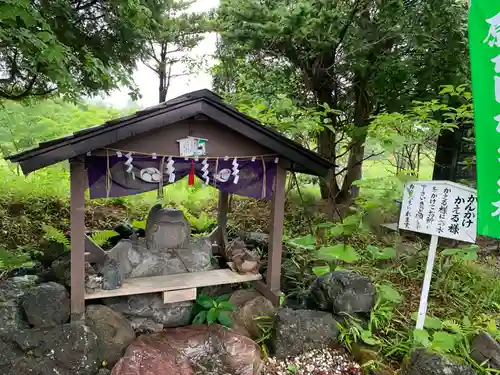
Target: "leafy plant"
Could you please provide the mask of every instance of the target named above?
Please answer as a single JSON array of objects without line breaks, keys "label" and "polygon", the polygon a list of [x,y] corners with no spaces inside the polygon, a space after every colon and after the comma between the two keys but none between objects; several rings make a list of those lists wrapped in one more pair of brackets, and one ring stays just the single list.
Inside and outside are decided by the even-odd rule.
[{"label": "leafy plant", "polygon": [[273,321],[272,317],[268,316],[255,316],[254,319],[261,333],[260,337],[254,341],[260,346],[262,354],[264,359],[269,359],[269,350],[267,345],[267,341],[271,339],[273,326]]},{"label": "leafy plant", "polygon": [[396,250],[392,247],[388,247],[382,248],[372,245],[367,245],[366,249],[374,260],[389,260],[395,258],[397,254],[396,255]]},{"label": "leafy plant", "polygon": [[112,230],[103,230],[105,231],[100,231],[92,233],[91,237],[92,239],[97,245],[102,246],[108,242],[108,240],[120,234]]},{"label": "leafy plant", "polygon": [[318,258],[322,260],[330,261],[340,261],[348,263],[356,262],[360,259],[359,255],[353,247],[347,244],[340,243],[332,246],[323,247],[318,250]]},{"label": "leafy plant", "polygon": [[64,233],[64,232],[54,227],[49,225],[44,224],[43,223],[42,228],[45,234],[44,237],[51,241],[53,241],[62,244],[68,251],[70,247],[70,242],[69,240]]},{"label": "leafy plant", "polygon": [[230,328],[234,323],[228,313],[230,311],[235,311],[235,306],[228,302],[230,296],[220,296],[214,299],[201,295],[196,298],[196,304],[203,309],[195,315],[192,321],[193,324],[201,324],[206,323],[210,324],[217,323]]},{"label": "leafy plant", "polygon": [[204,233],[210,231],[216,223],[216,219],[210,217],[206,212],[202,212],[197,216],[193,216],[195,215],[188,213],[190,212],[185,212],[185,214],[191,226],[191,227],[195,229],[197,233]]},{"label": "leafy plant", "polygon": [[477,251],[480,247],[477,245],[469,245],[464,247],[447,249],[441,251],[440,256],[451,256],[453,261],[456,262],[474,261],[478,259]]}]

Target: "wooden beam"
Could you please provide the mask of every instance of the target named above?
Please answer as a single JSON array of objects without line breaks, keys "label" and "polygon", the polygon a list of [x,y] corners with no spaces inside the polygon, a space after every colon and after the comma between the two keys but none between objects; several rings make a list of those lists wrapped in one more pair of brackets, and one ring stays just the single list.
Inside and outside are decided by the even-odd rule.
[{"label": "wooden beam", "polygon": [[165,304],[172,303],[187,301],[196,300],[197,296],[197,289],[195,288],[190,288],[188,289],[183,289],[179,290],[167,291],[163,292],[163,300]]},{"label": "wooden beam", "polygon": [[219,269],[217,270],[189,273],[185,273],[163,276],[148,277],[128,279],[124,281],[122,286],[118,289],[112,290],[99,290],[93,293],[86,294],[85,299],[97,299],[121,296],[142,294],[171,291],[183,289],[188,289],[209,286],[258,281],[263,277],[259,274],[239,274],[228,269]]},{"label": "wooden beam", "polygon": [[285,192],[286,178],[286,168],[285,170],[282,160],[278,165],[271,203],[271,217],[269,235],[270,233],[269,242],[268,265],[267,269],[266,280],[267,286],[272,293],[279,293],[280,289],[281,264],[282,256],[282,248],[284,221]]},{"label": "wooden beam", "polygon": [[85,221],[84,203],[85,181],[85,166],[82,160],[75,158],[70,161],[70,182],[71,204],[70,212],[71,220],[71,322],[83,322],[85,318]]},{"label": "wooden beam", "polygon": [[218,219],[219,235],[219,247],[223,249],[223,253],[225,251],[225,247],[228,245],[227,224],[227,216],[229,209],[229,194],[226,192],[219,191]]}]

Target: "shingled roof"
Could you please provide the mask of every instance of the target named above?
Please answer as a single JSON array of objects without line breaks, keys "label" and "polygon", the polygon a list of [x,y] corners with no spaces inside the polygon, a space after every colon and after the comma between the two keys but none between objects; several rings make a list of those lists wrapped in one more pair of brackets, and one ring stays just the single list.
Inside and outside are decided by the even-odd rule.
[{"label": "shingled roof", "polygon": [[138,111],[131,115],[108,121],[104,124],[84,129],[64,137],[49,141],[40,143],[38,147],[13,155],[6,157],[6,159],[19,164],[25,174],[59,162],[73,158],[137,135],[201,115],[204,115],[219,123],[275,152],[292,162],[291,170],[324,177],[334,165],[316,153],[309,150],[269,128],[264,126],[255,119],[247,116],[233,107],[224,103],[220,96],[209,90],[204,89],[186,94],[155,106]]}]

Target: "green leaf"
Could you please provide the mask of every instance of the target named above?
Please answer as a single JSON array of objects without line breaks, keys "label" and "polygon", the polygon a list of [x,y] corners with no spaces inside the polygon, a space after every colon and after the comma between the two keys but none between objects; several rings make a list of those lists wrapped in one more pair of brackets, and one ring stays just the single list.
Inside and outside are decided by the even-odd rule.
[{"label": "green leaf", "polygon": [[340,224],[339,224],[335,226],[328,231],[329,236],[334,237],[338,237],[344,234],[344,227]]},{"label": "green leaf", "polygon": [[323,222],[325,223],[321,223],[317,225],[317,228],[321,229],[325,229],[334,227],[337,224],[330,222]]},{"label": "green leaf", "polygon": [[[430,329],[437,330],[442,329],[442,321],[438,318],[434,317],[426,316],[424,322],[424,327],[428,329]],[[411,316],[414,321],[417,321],[418,316],[418,312],[414,312]]]},{"label": "green leaf", "polygon": [[207,317],[207,311],[201,311],[194,317],[192,323],[195,324],[202,324],[206,321]]},{"label": "green leaf", "polygon": [[146,230],[146,221],[142,220],[143,221],[133,220],[131,224],[133,228],[140,229]]},{"label": "green leaf", "polygon": [[402,295],[393,287],[387,284],[383,284],[378,286],[378,290],[380,298],[383,300],[396,303],[400,303],[403,299]]},{"label": "green leaf", "polygon": [[419,330],[415,329],[414,331],[413,329],[413,338],[414,342],[417,346],[421,346],[425,348],[427,348],[430,346],[429,335],[427,331],[423,330]]},{"label": "green leaf", "polygon": [[229,315],[226,311],[220,310],[218,310],[217,313],[217,319],[221,325],[225,326],[226,327],[232,327],[233,323],[233,322]]},{"label": "green leaf", "polygon": [[316,237],[312,235],[307,235],[309,236],[306,236],[290,240],[290,242],[296,245],[307,248],[314,248],[316,245]]},{"label": "green leaf", "polygon": [[222,295],[215,298],[215,302],[218,304],[225,301],[229,301],[229,300],[231,296],[228,294],[226,295]]},{"label": "green leaf", "polygon": [[217,309],[213,307],[213,308],[210,309],[207,314],[207,322],[208,324],[212,324],[216,322],[217,318]]},{"label": "green leaf", "polygon": [[441,251],[441,255],[453,255],[457,254],[462,250],[458,249],[446,249]]},{"label": "green leaf", "polygon": [[313,273],[317,276],[322,276],[330,272],[330,267],[328,266],[317,266],[312,268]]},{"label": "green leaf", "polygon": [[376,339],[372,336],[372,332],[368,330],[363,330],[361,333],[361,338],[364,343],[368,345],[372,346],[380,344],[380,341]]},{"label": "green leaf", "polygon": [[341,261],[349,263],[357,261],[360,257],[359,255],[352,246],[341,243],[336,245],[327,247],[323,247],[318,250],[318,255],[319,259],[329,261]]},{"label": "green leaf", "polygon": [[112,230],[105,230],[103,231],[96,232],[91,235],[92,240],[98,245],[103,246],[109,239],[119,235],[118,233]]},{"label": "green leaf", "polygon": [[201,295],[197,297],[196,302],[200,305],[206,309],[209,309],[213,307],[213,302],[214,302],[212,298],[205,296]]},{"label": "green leaf", "polygon": [[432,338],[431,348],[446,353],[453,351],[455,347],[455,336],[449,333],[441,331],[440,331],[433,333],[433,340]]},{"label": "green leaf", "polygon": [[232,304],[226,301],[223,301],[218,304],[218,308],[223,310],[230,311],[235,311],[236,309],[236,307]]},{"label": "green leaf", "polygon": [[372,257],[377,260],[389,260],[395,258],[397,254],[395,249],[391,247],[382,248],[382,249],[376,246],[369,245],[368,247],[367,245],[367,251],[369,251]]}]

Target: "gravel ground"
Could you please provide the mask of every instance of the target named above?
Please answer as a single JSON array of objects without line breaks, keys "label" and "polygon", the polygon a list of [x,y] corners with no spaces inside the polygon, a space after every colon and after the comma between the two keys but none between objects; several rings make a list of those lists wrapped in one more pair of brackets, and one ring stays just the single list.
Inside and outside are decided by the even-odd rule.
[{"label": "gravel ground", "polygon": [[351,360],[345,351],[325,348],[320,350],[315,350],[308,352],[296,357],[289,358],[285,360],[277,360],[273,358],[269,359],[264,368],[262,375],[362,375],[359,365]]}]

